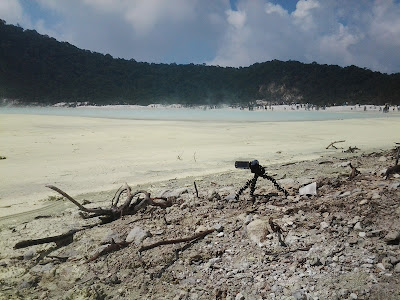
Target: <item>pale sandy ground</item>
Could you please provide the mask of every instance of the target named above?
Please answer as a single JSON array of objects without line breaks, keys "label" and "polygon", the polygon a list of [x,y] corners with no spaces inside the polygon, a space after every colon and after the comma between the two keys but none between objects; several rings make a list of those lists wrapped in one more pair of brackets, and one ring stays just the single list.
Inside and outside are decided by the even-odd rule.
[{"label": "pale sandy ground", "polygon": [[134,185],[140,183],[154,182],[174,178],[180,178],[192,175],[199,176],[210,173],[234,170],[234,160],[248,160],[257,159],[264,165],[280,162],[294,161],[316,158],[331,151],[324,148],[331,142],[337,140],[346,140],[342,147],[356,146],[364,151],[375,149],[388,149],[400,140],[400,118],[361,119],[332,121],[290,122],[260,122],[246,123],[169,121],[101,119],[78,117],[23,115],[0,115],[0,156],[6,156],[6,160],[0,160],[0,217],[35,209],[47,204],[42,200],[56,194],[45,187],[46,184],[53,184],[73,195],[89,192],[116,189],[124,182]]}]

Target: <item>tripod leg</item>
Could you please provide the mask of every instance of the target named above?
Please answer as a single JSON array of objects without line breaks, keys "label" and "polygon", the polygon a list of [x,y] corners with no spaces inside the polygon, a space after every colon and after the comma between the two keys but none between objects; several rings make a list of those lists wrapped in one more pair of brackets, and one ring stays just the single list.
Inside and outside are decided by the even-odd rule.
[{"label": "tripod leg", "polygon": [[253,204],[255,201],[255,195],[254,197],[255,188],[257,181],[257,180],[259,176],[256,173],[251,181],[250,194]]},{"label": "tripod leg", "polygon": [[286,197],[289,195],[288,191],[281,187],[274,178],[266,174],[264,174],[261,176],[265,179],[267,179],[273,183],[277,190],[278,190],[284,193]]},{"label": "tripod leg", "polygon": [[249,187],[252,182],[253,179],[249,180],[248,180],[244,186],[237,192],[235,196],[235,200],[239,200],[239,196]]}]

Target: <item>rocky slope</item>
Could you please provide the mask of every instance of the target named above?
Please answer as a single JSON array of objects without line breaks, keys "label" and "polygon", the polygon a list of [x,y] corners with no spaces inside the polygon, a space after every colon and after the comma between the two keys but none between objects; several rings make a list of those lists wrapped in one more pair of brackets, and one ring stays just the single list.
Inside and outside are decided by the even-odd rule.
[{"label": "rocky slope", "polygon": [[[174,199],[174,205],[164,210],[154,207],[105,225],[97,226],[75,233],[73,242],[65,246],[57,247],[52,243],[15,250],[11,249],[18,241],[55,235],[96,223],[97,219],[82,219],[75,206],[55,216],[45,216],[20,224],[10,224],[1,226],[0,259],[0,299],[297,299],[400,299],[400,179],[397,174],[385,181],[382,171],[394,163],[394,151],[382,151],[366,154],[343,154],[338,151],[332,157],[268,168],[268,174],[280,179],[280,184],[292,194],[287,199],[280,194],[270,197],[258,197],[254,205],[249,199],[248,189],[237,202],[233,195],[252,175],[248,172],[237,170],[231,173],[169,181],[152,186],[139,187]],[[157,241],[188,237],[210,228],[217,229],[204,238],[190,242],[163,246],[138,253],[140,247]],[[118,243],[127,239],[132,242],[128,247],[87,262],[89,258],[114,241]],[[91,207],[108,206],[111,193],[89,197]],[[256,193],[266,194],[276,192],[270,181],[259,179]],[[317,182],[317,195],[299,195],[299,187],[312,182]],[[349,180],[350,170],[349,161],[362,173]],[[193,186],[193,179],[197,184],[200,193],[197,199]]]}]

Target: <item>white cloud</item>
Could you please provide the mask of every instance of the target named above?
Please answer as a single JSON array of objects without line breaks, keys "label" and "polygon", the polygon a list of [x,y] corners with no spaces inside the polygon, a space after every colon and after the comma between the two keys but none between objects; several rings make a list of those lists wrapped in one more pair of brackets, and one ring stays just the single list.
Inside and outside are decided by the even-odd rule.
[{"label": "white cloud", "polygon": [[1,0],[0,3],[0,18],[5,20],[6,22],[11,24],[15,24],[20,23],[18,24],[24,25],[27,23],[26,16],[24,16],[23,10],[18,0]]},{"label": "white cloud", "polygon": [[275,5],[269,2],[265,4],[265,11],[267,14],[271,14],[276,13],[282,16],[287,15],[288,13],[288,11],[286,10],[281,6],[277,4]]},{"label": "white cloud", "polygon": [[297,60],[308,63],[313,61],[344,66],[351,64],[387,72],[400,72],[400,58],[398,51],[400,44],[400,5],[398,1],[390,0],[371,0],[359,1],[337,0],[299,0],[294,11],[290,13],[286,10],[284,1],[279,5],[267,0],[237,0],[237,10],[231,10],[229,0],[72,0],[65,1],[43,0],[35,0],[42,10],[52,16],[52,22],[47,19],[32,19],[28,11],[24,11],[24,1],[12,0],[0,0],[0,17],[13,24],[19,23],[25,28],[32,28],[61,40],[65,40],[81,48],[104,53],[109,53],[115,57],[132,58],[140,61],[157,62],[200,63],[204,62],[226,66],[244,66],[273,59],[286,60]]},{"label": "white cloud", "polygon": [[229,11],[226,11],[227,16],[227,20],[229,24],[233,26],[237,29],[242,29],[246,22],[246,12],[227,10]]}]

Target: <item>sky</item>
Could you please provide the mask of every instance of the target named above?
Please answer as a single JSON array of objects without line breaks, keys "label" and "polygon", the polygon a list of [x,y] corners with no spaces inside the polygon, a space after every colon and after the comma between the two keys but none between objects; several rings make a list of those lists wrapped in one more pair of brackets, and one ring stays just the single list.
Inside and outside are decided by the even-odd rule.
[{"label": "sky", "polygon": [[10,24],[19,25],[25,29],[34,29],[40,33],[53,37],[60,41],[66,41],[80,48],[111,55],[116,58],[122,58],[153,63],[201,64],[238,67],[276,59],[284,61],[294,60],[306,63],[316,62],[320,64],[338,65],[343,67],[353,65],[385,73],[400,73],[400,0],[197,0],[0,0],[0,18]]}]

